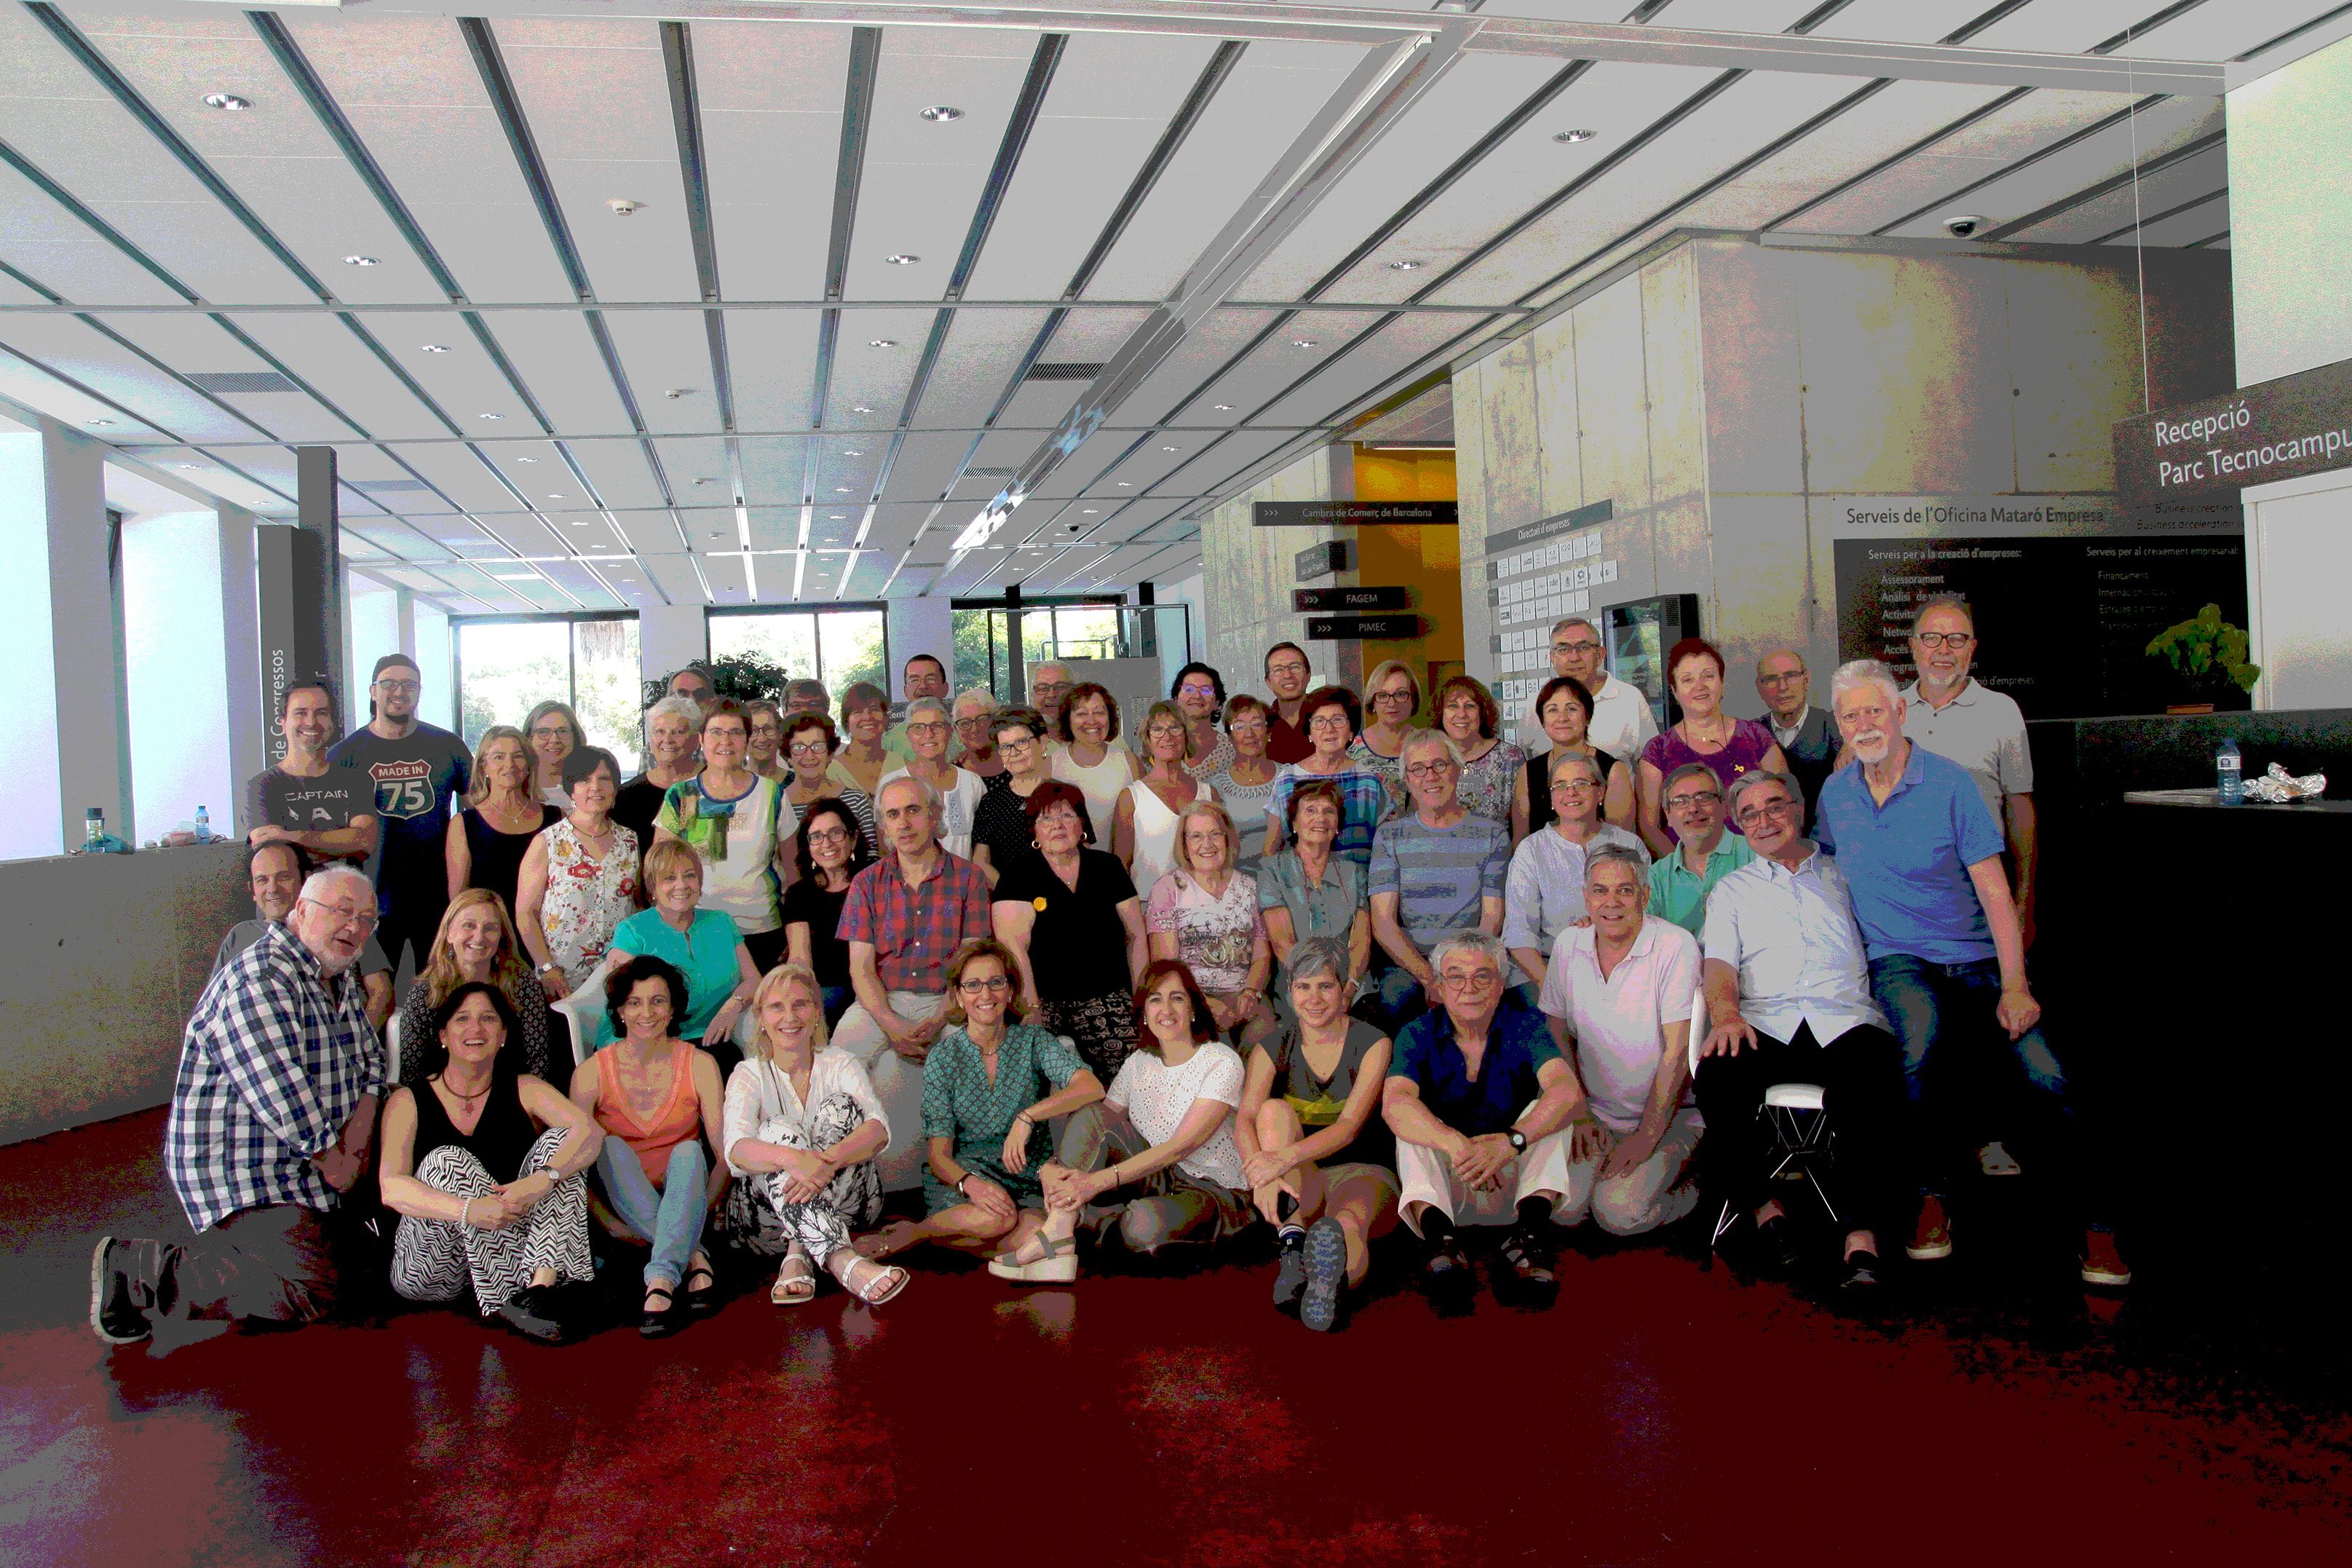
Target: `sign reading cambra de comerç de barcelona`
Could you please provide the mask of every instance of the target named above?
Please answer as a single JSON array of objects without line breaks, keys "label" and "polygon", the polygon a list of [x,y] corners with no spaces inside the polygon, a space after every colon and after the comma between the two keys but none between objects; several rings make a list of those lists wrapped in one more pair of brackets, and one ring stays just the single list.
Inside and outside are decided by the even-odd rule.
[{"label": "sign reading cambra de comer\u00e7 de barcelona", "polygon": [[2352,361],[2345,361],[2240,389],[2234,393],[2117,423],[2114,427],[2117,503],[2126,510],[2233,495],[2242,489],[2352,466]]}]

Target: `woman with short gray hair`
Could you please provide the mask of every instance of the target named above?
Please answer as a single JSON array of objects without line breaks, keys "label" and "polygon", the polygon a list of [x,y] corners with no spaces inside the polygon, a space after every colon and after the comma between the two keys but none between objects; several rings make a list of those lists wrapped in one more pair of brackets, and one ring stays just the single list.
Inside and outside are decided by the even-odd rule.
[{"label": "woman with short gray hair", "polygon": [[969,860],[972,855],[974,817],[987,787],[981,776],[947,761],[946,752],[954,730],[949,709],[939,699],[924,697],[908,702],[902,729],[908,752],[908,764],[885,773],[877,788],[887,787],[893,779],[908,776],[925,785],[933,795],[940,845],[950,853]]},{"label": "woman with short gray hair", "polygon": [[1302,939],[1292,950],[1287,976],[1291,1019],[1270,1042],[1252,1048],[1234,1130],[1254,1201],[1279,1234],[1275,1306],[1297,1308],[1302,1322],[1319,1332],[1335,1327],[1343,1289],[1360,1286],[1369,1267],[1368,1244],[1395,1226],[1398,1190],[1393,1140],[1380,1108],[1392,1044],[1381,1028],[1347,1014],[1352,989],[1348,946],[1336,938],[1323,936]]},{"label": "woman with short gray hair", "polygon": [[698,740],[702,719],[700,707],[689,698],[669,695],[654,703],[644,714],[643,726],[646,762],[640,774],[621,785],[612,813],[613,819],[629,828],[642,848],[651,847],[655,824],[669,787],[695,774],[699,766]]},{"label": "woman with short gray hair", "polygon": [[1648,856],[1640,840],[1630,832],[1601,820],[1608,787],[1606,774],[1593,755],[1565,750],[1552,753],[1549,780],[1552,819],[1549,826],[1529,834],[1514,851],[1507,877],[1502,939],[1519,967],[1538,988],[1544,981],[1549,955],[1561,931],[1586,915],[1583,889],[1588,858],[1603,846],[1633,851],[1646,869]]}]

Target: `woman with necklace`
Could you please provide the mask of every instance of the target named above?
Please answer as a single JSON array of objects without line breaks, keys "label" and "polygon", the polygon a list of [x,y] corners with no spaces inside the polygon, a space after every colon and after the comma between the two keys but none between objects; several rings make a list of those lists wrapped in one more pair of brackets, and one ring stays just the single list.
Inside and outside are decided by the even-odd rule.
[{"label": "woman with necklace", "polygon": [[607,956],[615,971],[638,956],[658,957],[680,974],[685,988],[672,1022],[682,1038],[705,1045],[723,1068],[730,1068],[740,1055],[730,1036],[761,974],[731,918],[720,910],[703,908],[702,863],[688,845],[674,839],[656,842],[646,854],[643,877],[653,906],[625,919],[615,929]]},{"label": "woman with necklace", "polygon": [[804,812],[818,800],[834,799],[847,807],[856,820],[866,855],[877,855],[879,847],[871,796],[860,789],[841,784],[831,773],[831,762],[843,744],[830,717],[812,710],[788,715],[783,727],[783,750],[792,766],[785,777],[785,802],[796,814]]},{"label": "woman with necklace", "polygon": [[461,893],[446,907],[424,967],[398,1008],[397,1022],[403,1047],[399,1080],[415,1091],[423,1089],[425,1052],[435,1037],[433,1014],[462,984],[492,984],[506,997],[518,1020],[509,1037],[519,1070],[546,1079],[553,1069],[550,1012],[545,993],[520,943],[504,905],[488,889],[471,889]]},{"label": "woman with necklace", "polygon": [[1454,740],[1464,759],[1456,797],[1465,808],[1507,827],[1511,826],[1514,790],[1525,763],[1525,751],[1515,742],[1497,737],[1502,717],[1499,705],[1483,683],[1466,675],[1457,675],[1442,683],[1435,697],[1442,731]]},{"label": "woman with necklace", "polygon": [[[1044,718],[1034,708],[1015,707],[996,713],[992,721],[992,740],[1006,768],[1001,783],[989,787],[975,813],[973,861],[994,887],[1013,862],[1034,848],[1026,803],[1051,776]],[[1086,840],[1097,842],[1105,825],[1093,820],[1090,809]]]},{"label": "woman with necklace", "polygon": [[546,804],[563,811],[570,808],[569,794],[562,783],[563,760],[586,743],[577,715],[568,704],[548,700],[531,708],[522,727],[534,759],[533,792]]},{"label": "woman with necklace", "polygon": [[1174,865],[1179,811],[1196,801],[1215,801],[1214,787],[1185,772],[1184,762],[1187,731],[1182,712],[1171,702],[1156,702],[1147,710],[1144,737],[1150,763],[1144,774],[1128,786],[1116,804],[1113,847],[1146,902],[1158,882]]},{"label": "woman with necklace", "polygon": [[1402,803],[1409,799],[1403,775],[1402,745],[1415,727],[1410,722],[1422,703],[1422,692],[1418,680],[1405,662],[1391,658],[1377,666],[1365,684],[1364,710],[1369,718],[1349,750],[1358,763],[1379,773],[1389,785],[1392,800]]},{"label": "woman with necklace", "polygon": [[731,699],[716,699],[702,715],[702,773],[670,788],[655,826],[655,842],[684,841],[701,860],[705,903],[731,916],[760,973],[781,962],[785,946],[780,903],[783,883],[795,873],[787,850],[796,820],[779,782],[761,777],[747,766],[749,721],[742,707]]},{"label": "woman with necklace", "polygon": [[594,1121],[539,1077],[520,1071],[501,1049],[516,1029],[512,1006],[493,984],[475,980],[458,986],[435,1008],[422,1087],[394,1089],[384,1108],[380,1181],[383,1202],[403,1216],[395,1233],[390,1280],[397,1295],[416,1301],[455,1301],[470,1280],[479,1313],[498,1316],[529,1337],[553,1342],[564,1331],[552,1295],[562,1283],[593,1279],[583,1172],[595,1162],[604,1138]]},{"label": "woman with necklace", "polygon": [[1049,779],[1028,798],[1027,812],[1035,851],[1014,858],[992,891],[992,932],[1013,952],[1024,1009],[1040,1026],[1072,1041],[1098,1084],[1109,1082],[1136,1046],[1131,989],[1149,958],[1144,917],[1134,884],[1114,855],[1085,845],[1085,799],[1075,785]]},{"label": "woman with necklace", "polygon": [[877,1305],[896,1296],[908,1280],[905,1269],[867,1262],[851,1244],[851,1227],[870,1225],[880,1216],[883,1189],[875,1159],[889,1142],[887,1117],[863,1067],[851,1053],[829,1047],[817,977],[803,966],[788,963],[764,975],[751,1003],[759,1035],[727,1083],[722,1148],[733,1182],[728,1203],[729,1229],[756,1253],[782,1258],[770,1298],[779,1307],[803,1304],[814,1298],[818,1267],[861,1301]]},{"label": "woman with necklace", "polygon": [[1262,858],[1272,858],[1283,846],[1292,793],[1311,780],[1328,780],[1339,791],[1343,806],[1337,849],[1360,869],[1368,869],[1376,828],[1391,815],[1401,796],[1401,782],[1392,787],[1386,776],[1362,759],[1356,745],[1360,710],[1352,693],[1340,687],[1326,687],[1309,694],[1302,702],[1299,720],[1315,752],[1304,762],[1282,766],[1266,808],[1265,838]]},{"label": "woman with necklace", "polygon": [[917,698],[907,704],[903,731],[908,753],[907,764],[883,775],[882,784],[905,773],[929,784],[940,800],[938,831],[940,846],[951,854],[969,860],[972,851],[974,814],[987,788],[981,777],[947,761],[946,752],[953,726],[946,705],[936,698]]},{"label": "woman with necklace", "polygon": [[520,941],[538,967],[534,971],[551,999],[566,996],[588,977],[604,957],[616,926],[641,905],[637,836],[611,818],[618,786],[618,763],[602,748],[583,748],[565,758],[563,775],[572,807],[566,818],[542,831],[527,851],[519,875],[517,921]]},{"label": "woman with necklace", "polygon": [[1026,1021],[1013,953],[993,938],[975,938],[959,947],[946,968],[948,1025],[925,1060],[923,1108],[928,1159],[924,1173],[925,1217],[918,1222],[896,1221],[863,1242],[860,1250],[877,1258],[925,1241],[992,1257],[1018,1248],[1046,1220],[1039,1174],[1052,1156],[1048,1121],[1094,1105],[1103,1098],[1101,1081],[1049,1028]]},{"label": "woman with necklace", "polygon": [[1118,742],[1121,720],[1112,694],[1098,683],[1084,682],[1071,688],[1060,709],[1058,738],[1063,743],[1050,758],[1049,770],[1052,777],[1076,785],[1085,794],[1089,818],[1099,838],[1110,830],[1121,794],[1144,770],[1133,752]]},{"label": "woman with necklace", "polygon": [[1268,755],[1272,710],[1257,698],[1243,693],[1231,699],[1224,707],[1223,720],[1228,751],[1223,765],[1204,776],[1242,831],[1241,849],[1235,869],[1255,877],[1263,858],[1263,825],[1279,769]]},{"label": "woman with necklace", "polygon": [[828,773],[841,787],[857,789],[870,797],[876,795],[881,776],[898,764],[882,742],[888,727],[888,698],[880,687],[863,681],[850,685],[841,695],[842,715],[849,738],[831,762]]},{"label": "woman with necklace", "polygon": [[851,879],[876,858],[862,841],[860,825],[842,800],[820,797],[803,815],[795,837],[795,856],[801,874],[784,892],[782,906],[789,963],[812,971],[818,980],[824,1023],[829,1030],[855,1001],[848,944],[836,934]]},{"label": "woman with necklace", "polygon": [[1181,668],[1172,684],[1170,696],[1183,715],[1187,728],[1185,770],[1196,777],[1208,777],[1223,770],[1233,757],[1231,739],[1219,733],[1218,718],[1227,700],[1221,675],[1213,667],[1196,660]]},{"label": "woman with necklace", "polygon": [[1516,842],[1551,825],[1555,815],[1549,786],[1554,760],[1570,752],[1593,758],[1606,784],[1601,816],[1609,824],[1633,833],[1636,823],[1636,791],[1629,763],[1591,744],[1588,731],[1595,703],[1589,689],[1572,676],[1555,676],[1538,692],[1534,712],[1550,746],[1547,751],[1528,757],[1514,790],[1511,824]]},{"label": "woman with necklace", "polygon": [[1643,745],[1639,773],[1639,829],[1654,858],[1662,858],[1674,851],[1678,839],[1664,821],[1661,801],[1664,779],[1677,768],[1696,762],[1710,768],[1727,793],[1738,776],[1754,769],[1787,773],[1786,758],[1768,728],[1754,721],[1734,719],[1721,710],[1726,665],[1719,649],[1702,637],[1683,638],[1669,651],[1666,663],[1669,684],[1684,712],[1681,721]]},{"label": "woman with necklace", "polygon": [[644,1338],[666,1337],[684,1326],[678,1296],[683,1284],[686,1311],[699,1315],[716,1310],[715,1274],[699,1241],[708,1217],[725,1194],[730,1168],[704,1152],[723,1145],[721,1073],[709,1055],[674,1035],[671,1025],[684,1011],[688,993],[682,975],[659,958],[635,957],[617,968],[606,984],[607,1009],[615,1041],[580,1065],[572,1078],[569,1097],[607,1133],[596,1164],[610,1211],[598,1216],[616,1237],[649,1247],[639,1330]]},{"label": "woman with necklace", "polygon": [[532,765],[522,732],[511,726],[495,725],[485,731],[477,749],[468,805],[451,818],[445,841],[448,896],[453,899],[468,889],[483,889],[498,894],[510,912],[515,906],[521,861],[538,834],[562,818],[562,813],[540,800],[531,784]]}]

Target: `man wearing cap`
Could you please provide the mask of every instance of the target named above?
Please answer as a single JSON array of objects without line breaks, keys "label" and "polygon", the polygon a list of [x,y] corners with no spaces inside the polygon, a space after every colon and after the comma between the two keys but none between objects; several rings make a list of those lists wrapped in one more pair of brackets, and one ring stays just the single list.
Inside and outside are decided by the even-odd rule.
[{"label": "man wearing cap", "polygon": [[415,718],[422,683],[415,662],[404,654],[387,654],[376,661],[370,688],[372,721],[337,744],[329,756],[332,766],[356,769],[373,788],[379,831],[373,874],[380,914],[376,933],[386,956],[397,972],[404,947],[414,944],[416,970],[424,969],[448,896],[445,844],[454,797],[467,787],[471,757],[457,736]]}]

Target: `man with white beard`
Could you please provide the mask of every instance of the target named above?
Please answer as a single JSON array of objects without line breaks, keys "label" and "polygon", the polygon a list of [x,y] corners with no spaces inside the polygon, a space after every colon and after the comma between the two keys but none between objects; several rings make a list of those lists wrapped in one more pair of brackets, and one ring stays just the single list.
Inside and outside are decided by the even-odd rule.
[{"label": "man with white beard", "polygon": [[1961,1140],[1948,1078],[2009,1078],[2020,1092],[2018,1114],[2053,1184],[2086,1221],[2080,1272],[2085,1283],[2122,1287],[2131,1279],[2110,1230],[2100,1221],[2095,1187],[2105,1175],[2106,1162],[2088,1156],[2063,1068],[2037,1028],[2041,1009],[2027,984],[2021,931],[2002,863],[2003,836],[1969,770],[1905,737],[1906,704],[1891,670],[1874,659],[1842,665],[1832,682],[1832,710],[1853,762],[1824,783],[1818,805],[1817,840],[1838,859],[1864,938],[1873,993],[1903,1046],[1921,1205],[1907,1255],[1918,1261],[1949,1257],[1952,1242],[1944,1201],[1946,1179]]}]

